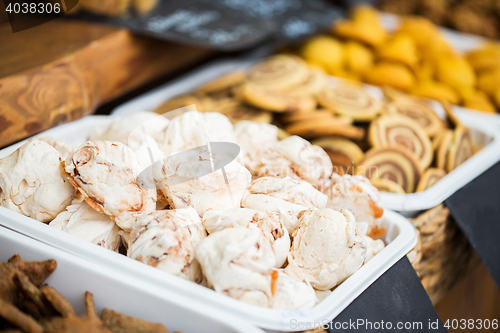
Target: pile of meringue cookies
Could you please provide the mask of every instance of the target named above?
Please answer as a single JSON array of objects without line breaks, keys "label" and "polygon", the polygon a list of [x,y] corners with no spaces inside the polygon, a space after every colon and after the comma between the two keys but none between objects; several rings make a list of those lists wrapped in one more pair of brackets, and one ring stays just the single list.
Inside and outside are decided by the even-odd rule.
[{"label": "pile of meringue cookies", "polygon": [[[0,159],[0,205],[80,238],[114,251],[126,251],[127,256],[179,277],[189,280],[244,302],[264,307],[292,310],[313,307],[385,247],[381,238],[386,230],[381,225],[382,210],[377,189],[364,177],[332,174],[332,163],[324,150],[297,136],[278,140],[278,129],[272,124],[242,121],[234,125],[221,113],[189,111],[170,119],[151,112],[140,112],[121,118],[113,118],[108,126],[94,129],[87,142],[77,146],[46,137],[31,139],[9,156]],[[209,142],[233,142],[241,146],[239,156],[223,168],[202,176],[173,184],[168,179],[198,168],[193,163],[165,157],[203,145]],[[156,189],[155,184],[167,184]]]}]

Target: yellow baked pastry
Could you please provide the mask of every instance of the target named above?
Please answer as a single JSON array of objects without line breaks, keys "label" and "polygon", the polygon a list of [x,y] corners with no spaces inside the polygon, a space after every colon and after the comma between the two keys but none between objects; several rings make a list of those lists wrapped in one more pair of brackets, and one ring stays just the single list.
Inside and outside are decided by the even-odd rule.
[{"label": "yellow baked pastry", "polygon": [[435,25],[429,20],[423,17],[413,16],[402,17],[400,29],[397,32],[409,34],[416,42],[417,46],[420,50],[424,50],[438,38],[439,38],[439,32]]},{"label": "yellow baked pastry", "polygon": [[372,22],[368,22],[347,20],[341,19],[343,20],[337,20],[334,25],[332,30],[334,34],[341,37],[349,39],[353,39],[360,42],[367,44],[371,46],[377,46],[382,45],[385,41],[387,37],[387,33],[384,28],[377,23]]},{"label": "yellow baked pastry", "polygon": [[411,91],[412,94],[419,97],[424,97],[438,100],[443,99],[449,102],[454,104],[458,104],[460,99],[458,93],[454,89],[447,85],[443,83],[431,80],[427,80],[418,83]]},{"label": "yellow baked pastry", "polygon": [[374,62],[374,57],[373,53],[369,48],[365,46],[360,43],[354,41],[350,41],[344,44],[345,54],[345,66],[348,72],[352,72],[361,75],[365,73],[373,66]]},{"label": "yellow baked pastry", "polygon": [[491,96],[495,95],[495,91],[500,85],[500,68],[490,71],[486,71],[482,73],[479,74],[478,79],[478,84],[477,86],[479,90],[481,90]]},{"label": "yellow baked pastry", "polygon": [[329,71],[342,68],[345,58],[343,46],[337,39],[327,36],[319,36],[311,39],[304,44],[301,49],[301,54],[308,63],[319,65]]},{"label": "yellow baked pastry", "polygon": [[493,104],[487,94],[482,91],[473,90],[475,91],[463,101],[463,106],[468,108],[485,112],[494,113],[496,112],[495,106]]},{"label": "yellow baked pastry", "polygon": [[365,74],[365,78],[366,82],[375,85],[380,85],[378,86],[387,85],[401,90],[408,91],[413,87],[415,83],[415,78],[411,71],[404,65],[396,63],[386,62],[380,62],[373,67]]},{"label": "yellow baked pastry", "polygon": [[416,67],[419,61],[417,53],[417,48],[415,40],[409,35],[405,33],[397,33],[389,40],[377,50],[377,54],[379,58],[386,60],[400,62],[412,68]]},{"label": "yellow baked pastry", "polygon": [[500,68],[500,44],[495,42],[496,43],[488,43],[483,47],[468,54],[466,58],[473,68],[478,72],[486,70],[491,70],[496,68]]},{"label": "yellow baked pastry", "polygon": [[461,86],[474,87],[476,84],[476,76],[474,70],[470,64],[462,57],[458,56],[450,56],[448,57],[440,57],[436,64],[436,78],[440,81],[447,84],[455,89]]}]

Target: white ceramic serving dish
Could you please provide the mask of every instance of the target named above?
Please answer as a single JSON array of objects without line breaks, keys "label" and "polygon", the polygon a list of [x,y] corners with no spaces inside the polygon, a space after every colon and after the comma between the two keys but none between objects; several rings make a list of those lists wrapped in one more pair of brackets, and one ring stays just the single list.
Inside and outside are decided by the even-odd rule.
[{"label": "white ceramic serving dish", "polygon": [[[455,107],[458,116],[472,131],[477,144],[484,145],[483,149],[428,189],[418,193],[405,194],[381,193],[383,206],[396,211],[405,213],[428,209],[438,205],[458,190],[492,166],[500,160],[500,124],[489,120],[499,118],[495,116],[491,118],[486,118],[474,110],[470,112],[463,108]],[[234,70],[248,68],[258,60],[251,59],[238,61],[232,60],[213,62],[175,81],[162,86],[129,102],[122,105],[114,110],[112,114],[118,116],[124,116],[141,110],[152,111],[164,101],[175,96],[187,93],[202,84]],[[369,92],[375,98],[383,99],[383,93],[378,87],[366,85]],[[445,118],[445,112],[438,102],[432,101],[432,107],[439,117]],[[340,81],[336,78],[332,78],[333,85]]]},{"label": "white ceramic serving dish", "polygon": [[[334,290],[332,294],[312,309],[296,311],[287,311],[257,307],[243,303],[196,284],[171,275],[122,255],[87,242],[32,219],[4,208],[0,206],[0,224],[96,264],[96,267],[104,266],[116,271],[125,279],[132,278],[138,281],[147,281],[154,293],[176,293],[187,299],[205,304],[217,312],[223,312],[259,327],[271,330],[294,331],[293,321],[320,325],[333,319],[380,276],[414,247],[417,241],[413,226],[401,215],[387,210],[384,215],[382,224],[388,228],[383,240],[389,245],[358,271]],[[91,129],[105,124],[112,119],[106,116],[89,116],[80,120],[57,127],[40,134],[40,136],[51,136],[57,139],[75,142],[84,141]],[[0,158],[12,152],[23,142],[0,151]]]},{"label": "white ceramic serving dish", "polygon": [[141,278],[122,274],[102,264],[96,264],[53,247],[9,229],[0,226],[0,262],[5,262],[16,253],[20,254],[22,259],[26,261],[35,261],[51,259],[57,259],[57,268],[45,282],[55,288],[74,306],[78,314],[84,314],[84,295],[86,290],[93,293],[96,306],[99,312],[104,308],[109,308],[128,315],[154,322],[162,322],[170,332],[179,330],[184,333],[194,332],[233,333],[263,333],[263,331],[238,318],[233,317],[217,309],[213,309],[210,304],[197,302],[189,297],[169,291],[165,288],[159,289],[149,282]]}]

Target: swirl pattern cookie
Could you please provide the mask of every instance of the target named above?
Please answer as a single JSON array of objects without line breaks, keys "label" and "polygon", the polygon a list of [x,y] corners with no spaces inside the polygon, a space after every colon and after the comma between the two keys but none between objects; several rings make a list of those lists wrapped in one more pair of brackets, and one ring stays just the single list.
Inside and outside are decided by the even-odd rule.
[{"label": "swirl pattern cookie", "polygon": [[388,115],[379,118],[372,122],[369,129],[369,140],[373,147],[403,146],[414,153],[420,161],[421,167],[425,169],[432,162],[433,154],[432,146],[429,138],[419,124],[407,117],[396,115]]},{"label": "swirl pattern cookie", "polygon": [[227,74],[214,80],[208,82],[200,86],[196,90],[196,92],[207,94],[216,92],[227,89],[239,84],[243,83],[246,79],[247,76],[245,71],[241,70],[237,70],[239,71],[234,71]]},{"label": "swirl pattern cookie", "polygon": [[437,168],[444,169],[446,169],[448,158],[449,151],[454,137],[454,132],[451,130],[447,130],[440,138],[436,153],[436,164]]},{"label": "swirl pattern cookie", "polygon": [[474,145],[472,135],[470,129],[461,125],[458,125],[454,132],[454,137],[447,158],[447,166],[446,170],[450,172],[461,164],[473,155],[474,151]]},{"label": "swirl pattern cookie", "polygon": [[288,90],[306,81],[309,77],[310,73],[306,62],[297,56],[296,55],[281,55],[276,55],[271,57],[266,60],[259,63],[252,68],[248,74],[248,79],[249,81],[258,85],[271,88],[274,90]]},{"label": "swirl pattern cookie", "polygon": [[333,137],[329,138],[324,138],[313,141],[312,144],[322,147],[331,159],[333,166],[333,171],[340,174],[353,174],[355,165],[357,165],[363,158],[364,154],[360,147],[353,142],[347,139],[338,137]]},{"label": "swirl pattern cookie", "polygon": [[371,184],[375,187],[381,192],[385,192],[394,193],[404,194],[406,193],[404,189],[397,183],[389,179],[383,178],[374,178],[370,180]]},{"label": "swirl pattern cookie", "polygon": [[423,172],[421,165],[414,153],[403,146],[394,146],[390,147],[374,148],[367,152],[364,158],[356,168],[355,174],[364,176],[370,179],[379,178],[388,179],[400,185],[406,193],[412,193],[417,185]]},{"label": "swirl pattern cookie", "polygon": [[386,112],[389,114],[398,114],[409,118],[417,122],[424,130],[429,137],[435,136],[443,128],[443,124],[441,120],[432,109],[425,105],[417,102],[410,99],[405,99],[407,100],[402,100],[391,102],[386,105]]},{"label": "swirl pattern cookie", "polygon": [[305,93],[294,91],[289,92],[272,89],[251,83],[246,83],[241,88],[240,92],[244,100],[248,103],[256,107],[276,112],[302,112],[315,109],[317,103],[315,99],[312,95]]},{"label": "swirl pattern cookie", "polygon": [[437,168],[428,168],[422,176],[420,180],[416,189],[416,192],[420,192],[425,190],[433,185],[447,174],[445,170]]},{"label": "swirl pattern cookie", "polygon": [[354,126],[345,124],[343,120],[334,118],[327,119],[315,119],[298,122],[293,123],[285,128],[287,132],[293,135],[297,135],[307,139],[320,137],[323,136],[341,136],[354,139],[361,139],[364,137],[365,133],[364,129]]},{"label": "swirl pattern cookie", "polygon": [[381,102],[371,96],[361,87],[350,85],[339,85],[341,86],[327,87],[319,94],[318,99],[320,105],[338,114],[348,116],[358,121],[369,121],[375,118],[381,110]]}]

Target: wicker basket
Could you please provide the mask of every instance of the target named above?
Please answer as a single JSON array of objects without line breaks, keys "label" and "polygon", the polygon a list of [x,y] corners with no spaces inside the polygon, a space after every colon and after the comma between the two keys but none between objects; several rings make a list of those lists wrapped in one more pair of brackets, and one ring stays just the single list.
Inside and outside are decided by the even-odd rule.
[{"label": "wicker basket", "polygon": [[410,219],[416,228],[419,239],[417,246],[408,254],[408,256],[431,300],[435,304],[462,278],[466,276],[479,262],[478,257],[469,243],[457,226],[453,220],[448,209],[441,204],[423,213],[414,219]]}]

